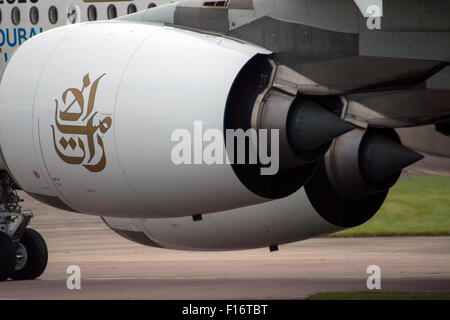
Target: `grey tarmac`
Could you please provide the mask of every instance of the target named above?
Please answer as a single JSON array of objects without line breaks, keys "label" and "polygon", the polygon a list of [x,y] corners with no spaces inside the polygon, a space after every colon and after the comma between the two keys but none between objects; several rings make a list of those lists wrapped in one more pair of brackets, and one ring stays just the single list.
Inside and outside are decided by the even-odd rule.
[{"label": "grey tarmac", "polygon": [[[367,290],[367,266],[378,265],[381,269],[381,290],[394,291],[450,291],[450,237],[396,237],[374,238],[318,238],[281,246],[279,251],[270,253],[268,248],[246,251],[224,252],[184,252],[145,247],[125,240],[108,229],[99,218],[71,213],[51,208],[21,194],[26,201],[23,207],[32,209],[35,215],[30,226],[40,232],[46,240],[49,250],[49,263],[45,273],[36,281],[10,281],[0,284],[0,299],[302,299],[316,292]],[[81,290],[68,290],[66,282],[69,275],[66,271],[69,265],[78,265],[81,269]]]}]

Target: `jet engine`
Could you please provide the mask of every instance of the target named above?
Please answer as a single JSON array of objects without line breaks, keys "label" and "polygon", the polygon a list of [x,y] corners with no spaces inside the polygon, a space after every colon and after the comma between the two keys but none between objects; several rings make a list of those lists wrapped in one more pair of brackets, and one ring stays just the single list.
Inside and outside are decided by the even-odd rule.
[{"label": "jet engine", "polygon": [[384,202],[389,190],[397,181],[403,168],[423,158],[423,156],[402,145],[398,136],[394,130],[388,129],[372,129],[366,130],[356,129],[334,140],[330,149],[320,163],[316,171],[305,186],[306,193],[313,206],[322,217],[333,225],[349,228],[359,225],[369,220],[378,210]]},{"label": "jet engine", "polygon": [[[18,49],[5,68],[0,85],[0,141],[4,165],[19,186],[31,195],[53,206],[87,214],[116,217],[154,218],[187,216],[222,211],[257,204],[291,195],[303,186],[334,138],[354,128],[319,104],[274,86],[276,67],[268,50],[215,35],[209,35],[157,24],[144,24],[114,21],[73,25],[57,28],[32,38]],[[255,149],[259,155],[264,141],[270,155],[279,154],[279,167],[268,175],[261,174],[269,164],[258,157],[255,162],[239,161],[237,134],[226,140],[229,130],[244,132],[245,143],[243,159],[247,160]],[[278,137],[269,135],[258,140],[258,132],[279,130]],[[217,157],[220,153],[224,154],[222,164]],[[223,150],[218,140],[225,140]]]}]

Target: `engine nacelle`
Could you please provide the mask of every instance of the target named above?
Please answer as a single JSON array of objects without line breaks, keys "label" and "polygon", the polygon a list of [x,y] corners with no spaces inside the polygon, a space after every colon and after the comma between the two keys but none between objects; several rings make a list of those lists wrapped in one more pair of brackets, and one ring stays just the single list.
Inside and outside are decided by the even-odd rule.
[{"label": "engine nacelle", "polygon": [[74,25],[55,29],[32,38],[19,48],[6,67],[0,87],[0,142],[4,158],[10,172],[17,182],[26,192],[52,205],[84,213],[109,216],[159,217],[190,215],[232,208],[267,201],[245,188],[233,172],[231,165],[176,165],[171,160],[171,152],[175,143],[171,141],[171,134],[178,128],[192,129],[194,121],[202,121],[203,129],[214,128],[223,129],[225,107],[230,89],[237,75],[245,64],[258,53],[269,53],[262,49],[222,38],[158,25],[131,24],[116,22],[105,22]]},{"label": "engine nacelle", "polygon": [[[354,128],[322,107],[294,94],[275,88],[276,66],[265,49],[213,35],[207,35],[165,26],[111,21],[73,25],[54,29],[32,38],[19,48],[6,67],[0,86],[0,142],[4,162],[10,174],[26,192],[44,202],[57,207],[94,215],[154,218],[196,215],[243,207],[289,196],[302,187],[329,146],[331,139]],[[215,136],[206,136],[209,129],[216,130],[224,141],[229,129],[280,130],[280,171],[268,176],[260,175],[263,163],[236,165],[232,162],[206,163],[202,157],[208,146],[216,144]],[[194,160],[182,165],[173,159],[176,138],[181,146],[189,146],[177,154]],[[252,148],[249,136],[244,154],[262,145],[257,141]],[[180,132],[193,133],[187,138],[178,136]],[[229,156],[228,145],[223,152]]]},{"label": "engine nacelle", "polygon": [[324,234],[335,232],[343,229],[324,220],[316,211],[309,201],[303,188],[289,196],[281,199],[246,207],[204,215],[200,221],[193,221],[192,217],[153,219],[128,219],[103,217],[104,222],[114,231],[125,238],[143,245],[170,249],[183,250],[215,251],[251,249],[274,246],[298,241]]},{"label": "engine nacelle", "polygon": [[223,130],[227,98],[234,81],[243,67],[257,54],[269,54],[264,49],[215,36],[206,35],[165,26],[117,22],[101,22],[72,25],[54,29],[34,37],[22,45],[10,60],[3,75],[0,90],[0,144],[8,170],[23,189],[40,200],[59,207],[89,214],[110,216],[153,217],[182,216],[215,211],[268,201],[248,190],[235,175],[230,165],[178,165],[171,161],[171,153],[175,144],[171,139],[173,132],[181,128],[192,130],[195,121],[202,121],[203,131],[212,128]]}]

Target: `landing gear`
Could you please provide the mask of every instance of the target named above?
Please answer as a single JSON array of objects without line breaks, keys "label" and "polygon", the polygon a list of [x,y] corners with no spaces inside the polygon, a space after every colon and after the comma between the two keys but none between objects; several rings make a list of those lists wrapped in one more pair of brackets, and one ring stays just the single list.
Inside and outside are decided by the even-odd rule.
[{"label": "landing gear", "polygon": [[16,261],[16,253],[15,246],[12,240],[4,233],[0,232],[0,281],[4,281],[11,277],[15,269]]},{"label": "landing gear", "polygon": [[40,276],[44,271],[46,267],[48,258],[48,253],[46,243],[40,234],[34,230],[27,227],[33,215],[31,211],[22,210],[19,204],[22,200],[18,196],[14,183],[6,173],[0,172],[0,281],[4,281],[10,278],[14,280],[25,280],[34,279]]},{"label": "landing gear", "polygon": [[38,278],[44,271],[47,265],[48,257],[48,253],[46,243],[40,234],[35,230],[27,228],[24,233],[20,241],[13,241],[4,233],[0,231],[0,282],[5,281],[9,278],[16,280],[29,280]]},{"label": "landing gear", "polygon": [[11,278],[14,280],[30,280],[39,277],[44,271],[47,265],[48,257],[48,253],[46,243],[40,234],[35,230],[28,228],[25,231],[21,239],[17,244],[18,246],[16,252],[17,262],[16,260],[15,270]]}]

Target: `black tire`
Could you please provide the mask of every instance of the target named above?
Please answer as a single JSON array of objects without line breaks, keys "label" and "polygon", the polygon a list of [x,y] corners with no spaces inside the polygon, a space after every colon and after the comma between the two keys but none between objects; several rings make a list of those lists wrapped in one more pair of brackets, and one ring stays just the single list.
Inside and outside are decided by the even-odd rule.
[{"label": "black tire", "polygon": [[4,233],[0,231],[0,281],[5,281],[13,275],[16,264],[16,252],[15,245],[11,239]]},{"label": "black tire", "polygon": [[22,269],[14,271],[14,272],[11,278],[15,280],[28,280],[35,279],[38,277],[44,272],[47,265],[48,257],[48,252],[47,247],[45,241],[39,233],[33,229],[27,228],[24,233],[20,241],[21,244],[26,248],[27,252],[27,260],[25,265]]}]

